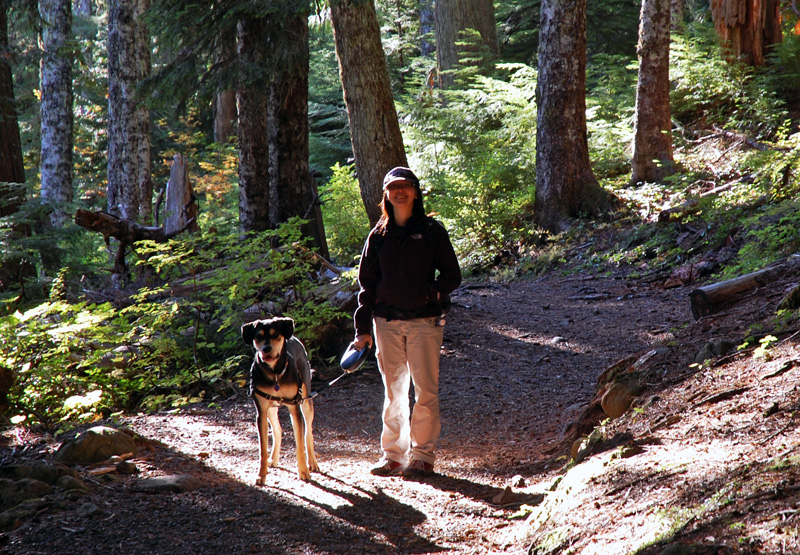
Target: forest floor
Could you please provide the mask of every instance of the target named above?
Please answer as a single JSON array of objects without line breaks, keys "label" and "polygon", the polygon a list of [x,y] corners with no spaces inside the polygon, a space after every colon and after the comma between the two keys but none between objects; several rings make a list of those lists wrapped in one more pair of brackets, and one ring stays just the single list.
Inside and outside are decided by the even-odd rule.
[{"label": "forest floor", "polygon": [[[373,477],[368,470],[378,460],[382,385],[374,363],[321,391],[316,399],[315,438],[321,469],[308,483],[298,480],[294,468],[294,445],[286,410],[280,411],[285,433],[281,468],[271,469],[265,487],[256,487],[257,455],[254,409],[243,391],[230,398],[167,413],[130,415],[112,423],[135,434],[139,448],[134,476],[78,468],[91,490],[81,499],[56,501],[0,537],[0,552],[20,554],[47,553],[284,553],[288,554],[381,553],[573,553],[578,554],[743,553],[800,553],[800,438],[795,419],[800,407],[798,347],[791,333],[780,334],[763,358],[756,357],[752,348],[734,352],[702,366],[689,366],[708,341],[725,339],[739,345],[752,330],[772,331],[776,306],[795,278],[788,275],[745,295],[716,315],[694,320],[688,296],[693,284],[666,289],[661,281],[550,272],[541,278],[509,283],[467,282],[456,292],[445,332],[441,370],[442,432],[434,476],[417,480]],[[632,411],[599,427],[592,447],[577,464],[569,458],[575,422],[585,416],[602,372],[620,359],[655,350],[648,365],[656,369]],[[60,439],[17,429],[6,433],[0,446],[0,464],[50,458]],[[136,484],[147,476],[190,474],[202,481],[197,490],[174,494],[142,493]],[[338,369],[321,369],[318,384],[339,376]],[[673,543],[692,545],[678,552]],[[79,510],[89,503],[99,510]]]}]

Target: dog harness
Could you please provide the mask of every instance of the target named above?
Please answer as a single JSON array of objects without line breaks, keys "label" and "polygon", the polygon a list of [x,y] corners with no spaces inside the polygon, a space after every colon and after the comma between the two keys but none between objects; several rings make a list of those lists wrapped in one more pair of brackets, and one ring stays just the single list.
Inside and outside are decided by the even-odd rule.
[{"label": "dog harness", "polygon": [[[255,386],[252,388],[254,393],[266,399],[277,402],[281,404],[292,405],[301,405],[305,400],[307,398],[302,396],[302,385],[299,385],[297,395],[293,398],[289,399],[276,396],[266,393],[260,390]],[[285,374],[289,366],[289,361],[287,357],[286,364],[281,372],[275,375],[279,378]],[[265,371],[264,365],[256,358],[256,363],[262,371]],[[274,385],[275,392],[281,388],[276,378]]]},{"label": "dog harness", "polygon": [[303,397],[300,389],[295,397],[291,399],[282,398],[265,393],[258,389],[254,388],[254,393],[266,399],[284,404],[291,405],[300,405],[305,401],[306,397]]}]

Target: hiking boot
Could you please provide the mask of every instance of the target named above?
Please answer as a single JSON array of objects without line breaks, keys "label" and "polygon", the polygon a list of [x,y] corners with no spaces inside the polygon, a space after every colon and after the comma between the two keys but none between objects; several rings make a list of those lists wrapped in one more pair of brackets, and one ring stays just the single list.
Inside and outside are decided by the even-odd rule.
[{"label": "hiking boot", "polygon": [[419,460],[413,460],[402,472],[402,476],[412,478],[419,477],[426,477],[431,475],[434,473],[433,464]]},{"label": "hiking boot", "polygon": [[375,466],[370,471],[370,473],[377,476],[396,476],[400,475],[403,469],[403,464],[387,459],[383,459]]}]

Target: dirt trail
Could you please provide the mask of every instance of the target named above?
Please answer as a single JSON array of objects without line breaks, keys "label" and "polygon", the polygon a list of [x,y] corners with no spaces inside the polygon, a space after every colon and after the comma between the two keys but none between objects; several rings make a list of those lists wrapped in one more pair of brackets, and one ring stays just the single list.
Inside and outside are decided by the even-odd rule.
[{"label": "dirt trail", "polygon": [[[258,460],[252,406],[243,394],[208,408],[128,418],[122,422],[142,437],[138,476],[107,475],[90,478],[91,491],[85,498],[66,500],[6,535],[0,549],[15,553],[437,553],[517,553],[525,551],[517,536],[525,520],[513,517],[523,502],[534,500],[536,488],[554,476],[563,429],[593,395],[597,376],[611,364],[628,355],[643,352],[692,318],[685,289],[665,290],[608,278],[550,277],[511,285],[467,284],[457,291],[445,334],[441,373],[441,410],[443,425],[435,476],[419,481],[372,477],[367,470],[380,457],[379,444],[382,385],[374,365],[319,393],[316,404],[315,436],[322,471],[309,483],[299,482],[293,469],[294,447],[291,433],[285,433],[281,468],[270,471],[267,488],[253,487]],[[167,495],[139,493],[135,483],[143,477],[186,473],[200,478],[204,485],[193,492]],[[496,497],[510,484],[517,496],[504,500]],[[79,510],[89,502],[101,510],[89,517]],[[321,373],[330,380],[339,373],[333,368]],[[286,430],[290,429],[287,412],[280,412]],[[59,444],[52,439],[44,446],[53,450]]]}]

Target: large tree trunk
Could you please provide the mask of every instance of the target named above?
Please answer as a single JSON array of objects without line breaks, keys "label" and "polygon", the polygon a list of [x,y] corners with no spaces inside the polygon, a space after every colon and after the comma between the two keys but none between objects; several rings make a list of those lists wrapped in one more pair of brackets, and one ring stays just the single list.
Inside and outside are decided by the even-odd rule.
[{"label": "large tree trunk", "polygon": [[108,211],[125,219],[138,220],[140,201],[138,182],[138,142],[139,124],[136,116],[135,93],[137,70],[136,35],[134,18],[135,10],[135,0],[110,0],[108,11],[108,63],[109,85],[108,134],[108,184],[107,195]]},{"label": "large tree trunk", "polygon": [[458,65],[463,52],[457,42],[463,39],[463,32],[467,29],[474,29],[480,34],[483,46],[494,56],[499,55],[499,46],[497,38],[496,24],[494,16],[494,5],[492,0],[435,0],[435,19],[437,62],[439,75],[439,87],[444,88],[452,87],[454,80],[452,72]]},{"label": "large tree trunk", "polygon": [[635,184],[645,182],[656,182],[675,172],[671,128],[671,119],[669,89],[669,52],[671,9],[670,0],[642,0],[638,49],[639,68],[634,121],[634,134],[631,183]]},{"label": "large tree trunk", "polygon": [[[238,133],[239,151],[239,215],[240,225],[243,231],[263,231],[270,228],[270,212],[269,143],[267,129],[267,107],[268,101],[267,84],[254,81],[243,75],[237,87],[237,98],[239,117]],[[257,64],[263,57],[263,39],[268,31],[266,22],[262,19],[249,19],[240,21],[238,29],[240,63],[245,67]]]},{"label": "large tree trunk", "polygon": [[73,194],[72,179],[73,119],[72,66],[73,54],[70,50],[72,23],[71,0],[41,0],[39,4],[42,21],[42,37],[43,53],[41,65],[41,195],[43,202],[53,204],[50,220],[54,226],[62,226],[68,219],[63,205],[72,201]]},{"label": "large tree trunk", "polygon": [[[13,85],[13,75],[10,63],[6,3],[0,4],[0,218],[14,215],[25,200],[26,195],[24,165]],[[13,284],[22,284],[26,278],[35,277],[35,268],[24,257],[12,252],[4,244],[0,259],[0,291],[5,291]],[[30,235],[30,226],[23,223],[15,223],[8,234],[4,234],[3,241],[13,241],[18,238]]]},{"label": "large tree trunk", "polygon": [[[214,141],[218,143],[224,143],[229,140],[233,132],[235,122],[237,118],[236,99],[236,90],[231,87],[227,87],[216,93],[213,103],[214,125]],[[217,64],[230,64],[235,57],[236,53],[235,37],[229,40],[227,36],[220,35],[216,58]]]},{"label": "large tree trunk", "polygon": [[435,43],[428,40],[426,35],[435,34],[435,23],[434,0],[421,0],[418,2],[419,10],[420,34],[422,38],[420,42],[420,53],[426,57],[435,52]]},{"label": "large tree trunk", "polygon": [[394,167],[408,165],[391,89],[390,78],[380,37],[380,31],[373,1],[340,0],[331,4],[331,11],[336,51],[348,115],[352,145],[361,194],[369,220],[374,225],[380,217],[380,203],[382,199],[382,180],[387,171]]},{"label": "large tree trunk", "polygon": [[[137,180],[136,185],[139,197],[139,219],[143,222],[150,222],[152,215],[152,204],[153,190],[151,152],[150,133],[150,113],[144,102],[138,101],[135,108],[137,144],[136,160]],[[150,0],[136,0],[134,26],[135,24],[135,43],[137,70],[136,77],[138,83],[151,75],[151,50],[149,29],[146,25],[145,17],[150,5]]]},{"label": "large tree trunk", "polygon": [[592,172],[589,158],[586,119],[585,85],[586,75],[585,0],[543,0],[541,8],[541,26],[538,59],[539,74],[536,92],[537,104],[536,188],[534,217],[536,224],[549,231],[557,233],[569,227],[569,219],[583,214],[598,215],[612,206],[612,197],[600,187]]},{"label": "large tree trunk", "polygon": [[324,258],[328,258],[327,245],[320,215],[318,194],[314,188],[309,166],[308,77],[309,72],[308,21],[308,11],[304,9],[290,18],[282,30],[289,38],[288,42],[295,51],[287,67],[277,75],[271,89],[268,117],[268,128],[270,132],[270,151],[275,153],[275,171],[270,171],[271,182],[270,189],[277,191],[278,205],[277,221],[272,222],[274,227],[296,215],[310,222],[303,227],[303,236],[311,237],[317,250]]},{"label": "large tree trunk", "polygon": [[[23,156],[15,100],[12,69],[10,64],[7,15],[5,1],[0,6],[0,138],[0,183],[25,183]],[[16,212],[20,202],[16,189],[3,188],[0,192],[0,216],[6,216]]]},{"label": "large tree trunk", "polygon": [[711,0],[711,6],[712,16],[717,33],[723,44],[730,49],[730,54],[733,59],[742,59],[747,63],[754,66],[764,65],[766,52],[770,45],[782,42],[782,36],[780,12],[780,0]]}]

